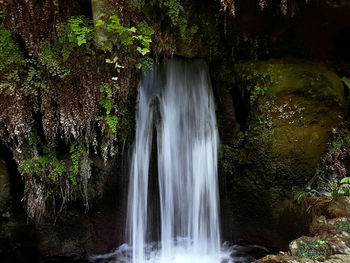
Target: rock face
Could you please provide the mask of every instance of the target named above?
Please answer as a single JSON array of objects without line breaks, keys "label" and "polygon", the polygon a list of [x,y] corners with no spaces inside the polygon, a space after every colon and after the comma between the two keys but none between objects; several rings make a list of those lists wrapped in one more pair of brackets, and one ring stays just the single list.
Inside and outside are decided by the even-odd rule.
[{"label": "rock face", "polygon": [[0,215],[5,212],[6,208],[7,210],[8,203],[10,200],[10,183],[6,167],[6,165],[5,161],[1,160],[0,161]]},{"label": "rock face", "polygon": [[[338,125],[345,117],[345,109],[346,101],[343,86],[340,79],[333,69],[322,63],[302,60],[288,59],[279,60],[253,61],[236,64],[231,75],[235,74],[235,78],[231,78],[232,84],[239,88],[241,96],[241,100],[245,100],[249,110],[242,124],[242,135],[231,143],[225,146],[222,166],[225,179],[229,186],[230,202],[235,211],[240,212],[240,217],[233,215],[235,222],[249,232],[250,237],[259,236],[267,245],[288,244],[288,240],[292,239],[292,233],[302,233],[305,222],[302,215],[290,203],[281,201],[290,197],[294,186],[305,186],[312,177],[321,156],[325,153],[329,143],[332,129]],[[269,225],[273,227],[275,236],[271,239],[265,235]],[[293,224],[282,220],[288,216],[294,215],[296,220]],[[253,223],[256,227],[252,232],[248,231]],[[284,230],[288,224],[290,232]]]}]

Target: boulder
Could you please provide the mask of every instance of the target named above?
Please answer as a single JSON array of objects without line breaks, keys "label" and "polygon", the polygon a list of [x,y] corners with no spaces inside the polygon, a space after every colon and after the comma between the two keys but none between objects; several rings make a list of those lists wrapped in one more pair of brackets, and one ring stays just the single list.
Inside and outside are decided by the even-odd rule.
[{"label": "boulder", "polygon": [[294,187],[304,187],[313,176],[321,157],[325,154],[331,139],[331,132],[346,116],[347,102],[342,82],[332,67],[320,62],[287,58],[264,61],[252,61],[237,63],[233,67],[231,75],[226,73],[233,86],[231,94],[240,94],[240,104],[245,101],[247,110],[245,119],[241,120],[241,136],[237,136],[235,141],[229,145],[225,145],[221,165],[221,175],[226,183],[227,195],[232,208],[236,228],[245,232],[244,238],[252,238],[252,242],[264,242],[263,244],[281,249],[286,248],[289,241],[301,235],[309,225],[304,216],[293,204],[283,201],[292,199]]}]

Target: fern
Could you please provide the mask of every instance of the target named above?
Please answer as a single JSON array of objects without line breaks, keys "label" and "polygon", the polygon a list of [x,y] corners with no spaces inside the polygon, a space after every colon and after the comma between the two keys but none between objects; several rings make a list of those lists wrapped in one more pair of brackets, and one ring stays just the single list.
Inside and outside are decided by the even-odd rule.
[{"label": "fern", "polygon": [[117,129],[117,124],[118,126],[119,121],[118,117],[114,115],[113,116],[107,115],[105,118],[107,125],[109,126],[113,133],[116,133]]},{"label": "fern", "polygon": [[84,151],[84,149],[82,145],[78,144],[73,144],[70,148],[70,157],[72,162],[72,166],[69,169],[70,173],[69,173],[68,177],[74,185],[77,185],[77,181],[76,178],[79,173],[79,168],[80,160],[81,156]]}]

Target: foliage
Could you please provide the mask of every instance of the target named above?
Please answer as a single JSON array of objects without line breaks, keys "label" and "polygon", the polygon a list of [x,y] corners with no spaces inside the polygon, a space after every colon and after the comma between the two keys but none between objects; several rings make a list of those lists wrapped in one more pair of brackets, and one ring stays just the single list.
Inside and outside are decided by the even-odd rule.
[{"label": "foliage", "polygon": [[273,82],[272,77],[272,75],[267,72],[260,72],[256,70],[254,70],[251,72],[242,74],[242,78],[244,79],[247,84],[247,91],[249,92],[250,104],[254,104],[259,97],[265,95],[268,89],[268,86]]},{"label": "foliage", "polygon": [[350,79],[346,77],[345,77],[341,78],[341,79],[345,85],[346,85],[349,90],[350,88]]},{"label": "foliage", "polygon": [[188,22],[186,18],[183,15],[184,11],[184,7],[181,4],[181,0],[165,0],[164,2],[163,0],[163,5],[168,9],[167,13],[171,20],[173,25],[179,28],[180,34],[183,37],[185,34],[186,30],[188,26]]},{"label": "foliage", "polygon": [[328,185],[328,189],[326,190],[318,190],[309,188],[304,191],[298,191],[294,196],[294,201],[296,201],[299,205],[305,197],[310,196],[323,196],[335,198],[335,199],[344,196],[350,196],[350,177],[345,177],[339,182],[341,183],[336,184],[333,182],[329,182]]},{"label": "foliage", "polygon": [[22,52],[20,51],[13,38],[11,31],[7,29],[0,23],[0,93],[8,88],[12,88],[16,86],[20,83],[20,79],[21,65],[24,58]]},{"label": "foliage", "polygon": [[69,172],[68,177],[74,185],[78,185],[77,184],[76,176],[77,177],[79,173],[79,168],[81,156],[83,154],[84,150],[83,146],[80,144],[73,144],[70,148],[70,157],[72,162],[72,166],[69,168]]},{"label": "foliage", "polygon": [[347,88],[349,92],[350,90],[350,79],[346,77],[345,77],[341,78],[341,79]]},{"label": "foliage", "polygon": [[71,145],[70,150],[69,149],[71,163],[58,158],[57,153],[53,147],[48,145],[43,144],[40,139],[35,132],[33,132],[21,149],[22,153],[21,159],[23,160],[19,166],[19,171],[24,175],[30,178],[35,174],[40,175],[43,180],[45,176],[53,182],[56,182],[58,178],[63,176],[67,176],[73,185],[77,185],[77,177],[79,174],[80,164],[81,157],[85,149],[82,144],[75,143]]},{"label": "foliage", "polygon": [[[114,43],[118,51],[122,51],[130,53],[134,52],[138,53],[138,60],[137,67],[142,69],[147,70],[153,62],[151,58],[147,56],[150,52],[151,41],[152,43],[151,37],[154,33],[154,31],[147,23],[143,22],[140,23],[136,26],[126,27],[122,25],[120,20],[117,15],[112,15],[107,18],[105,14],[101,13],[98,21],[96,25],[97,27],[102,26],[106,27],[107,31],[117,35],[117,37]],[[111,62],[115,63],[118,68],[124,67],[120,65],[119,66],[116,55],[113,60],[107,60],[107,62]]]},{"label": "foliage", "polygon": [[33,59],[28,59],[26,60],[25,61],[28,69],[27,71],[27,75],[22,85],[22,88],[24,92],[28,95],[33,95],[37,96],[40,89],[47,89],[48,87],[45,80],[43,80],[42,71],[37,67],[38,63],[37,60]]},{"label": "foliage", "polygon": [[65,78],[70,73],[70,69],[67,67],[63,65],[63,61],[62,58],[64,59],[68,56],[61,56],[60,51],[59,49],[58,51],[58,46],[55,46],[51,47],[49,41],[45,40],[47,41],[44,41],[41,49],[38,55],[38,60],[41,68],[46,69],[50,76],[54,77],[58,76],[60,78]]},{"label": "foliage", "polygon": [[105,109],[106,113],[106,115],[109,115],[111,112],[112,107],[113,95],[112,87],[111,85],[107,83],[103,83],[101,86],[100,91],[103,95],[101,99],[99,104]]},{"label": "foliage", "polygon": [[11,31],[7,29],[1,24],[0,25],[0,70],[2,70],[11,65],[21,63],[23,59],[23,56],[15,42],[12,37],[12,35]]},{"label": "foliage", "polygon": [[43,146],[43,154],[36,157],[32,156],[20,164],[19,169],[20,172],[30,177],[32,177],[35,173],[43,175],[48,171],[47,177],[54,183],[60,175],[61,177],[66,170],[64,161],[58,159],[56,152],[53,148],[48,146]]},{"label": "foliage", "polygon": [[6,29],[0,24],[0,71],[1,75],[0,84],[0,92],[7,88],[15,87],[19,86],[27,95],[37,96],[40,90],[49,89],[48,80],[55,77],[64,78],[70,74],[69,66],[67,62],[73,53],[92,53],[91,44],[94,34],[92,23],[86,17],[80,16],[70,18],[67,23],[58,23],[57,28],[57,39],[53,42],[47,40],[43,41],[42,46],[39,53],[27,59],[25,59],[12,37],[12,32]]},{"label": "foliage", "polygon": [[5,15],[4,11],[0,10],[0,18],[6,17],[5,16]]},{"label": "foliage", "polygon": [[[103,83],[101,86],[100,91],[102,93],[102,97],[100,101],[100,105],[104,108],[106,114],[105,119],[106,122],[114,134],[116,133],[119,120],[117,116],[111,114],[113,101],[113,85],[107,83]],[[115,85],[115,88],[118,89],[118,85]]]},{"label": "foliage", "polygon": [[330,248],[328,242],[323,240],[307,241],[300,240],[300,241],[296,242],[298,243],[298,247],[297,256],[305,258],[308,258],[318,260],[324,260],[326,257]]},{"label": "foliage", "polygon": [[117,126],[119,122],[119,120],[117,116],[115,115],[107,115],[105,118],[105,120],[107,124],[110,128],[114,134],[115,134],[117,130]]},{"label": "foliage", "polygon": [[68,35],[69,41],[71,43],[73,43],[79,46],[86,45],[93,39],[93,34],[94,32],[93,27],[91,23],[88,19],[83,16],[78,16],[80,17],[72,17],[70,18],[68,23],[70,31]]}]

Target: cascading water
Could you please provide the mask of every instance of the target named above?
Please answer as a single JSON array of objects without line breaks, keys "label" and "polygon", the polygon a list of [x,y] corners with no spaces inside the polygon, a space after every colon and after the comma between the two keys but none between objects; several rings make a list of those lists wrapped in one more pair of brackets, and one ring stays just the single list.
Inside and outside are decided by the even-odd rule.
[{"label": "cascading water", "polygon": [[[189,63],[178,60],[171,60],[161,69],[155,68],[142,77],[139,87],[139,96],[136,120],[136,138],[132,158],[128,206],[128,231],[132,248],[132,262],[139,263],[148,261],[155,262],[220,262],[220,243],[217,168],[217,154],[219,139],[217,130],[214,101],[207,69],[204,62],[198,61]],[[153,131],[156,126],[157,142],[158,176],[160,211],[160,249],[153,255],[146,253],[147,233],[156,230],[150,229],[148,205],[149,174]]]},{"label": "cascading water", "polygon": [[242,246],[225,244],[220,248],[218,184],[217,179],[217,154],[219,139],[216,124],[215,107],[207,67],[203,61],[187,62],[180,60],[171,60],[161,67],[157,67],[143,76],[139,85],[139,93],[136,120],[136,135],[131,164],[128,203],[127,229],[130,245],[125,244],[108,254],[90,256],[88,261],[98,263],[207,263],[246,263],[253,262],[261,252],[266,253],[266,249],[258,246]]}]

